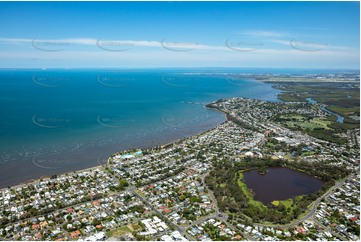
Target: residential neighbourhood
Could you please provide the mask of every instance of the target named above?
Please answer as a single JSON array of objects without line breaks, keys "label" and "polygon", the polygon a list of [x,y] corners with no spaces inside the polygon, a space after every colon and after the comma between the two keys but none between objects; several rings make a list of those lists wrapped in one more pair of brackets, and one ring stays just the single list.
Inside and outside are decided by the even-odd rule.
[{"label": "residential neighbourhood", "polygon": [[[90,241],[113,240],[152,240],[175,241],[197,240],[201,241],[220,240],[258,240],[267,241],[290,240],[351,240],[355,241],[360,239],[360,219],[359,130],[349,130],[344,135],[350,138],[346,144],[337,144],[315,138],[306,133],[289,129],[274,119],[275,115],[303,114],[318,118],[327,117],[329,114],[308,103],[273,103],[251,99],[233,98],[212,103],[209,107],[215,108],[227,114],[228,120],[212,129],[197,135],[164,146],[149,149],[124,151],[111,156],[106,164],[85,170],[59,175],[29,183],[2,189],[0,193],[0,240],[81,240]],[[270,157],[292,161],[303,160],[311,163],[316,162],[345,167],[350,171],[350,175],[339,181],[326,193],[310,205],[307,211],[290,224],[282,225],[263,223],[252,224],[245,220],[241,221],[219,209],[213,193],[205,184],[204,179],[212,169],[213,163],[221,160],[240,161],[249,157]]]}]

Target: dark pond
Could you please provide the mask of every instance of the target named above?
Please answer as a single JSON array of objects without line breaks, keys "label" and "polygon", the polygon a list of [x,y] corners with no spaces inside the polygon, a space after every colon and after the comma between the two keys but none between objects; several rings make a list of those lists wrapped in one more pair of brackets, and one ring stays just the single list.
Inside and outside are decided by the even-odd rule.
[{"label": "dark pond", "polygon": [[256,200],[260,201],[264,204],[268,204],[275,200],[285,200],[292,197],[300,195],[309,194],[317,191],[323,186],[324,182],[316,178],[305,173],[287,168],[278,168],[268,168],[268,172],[264,175],[260,175],[257,170],[252,170],[244,173],[244,181],[248,188],[254,192]]}]

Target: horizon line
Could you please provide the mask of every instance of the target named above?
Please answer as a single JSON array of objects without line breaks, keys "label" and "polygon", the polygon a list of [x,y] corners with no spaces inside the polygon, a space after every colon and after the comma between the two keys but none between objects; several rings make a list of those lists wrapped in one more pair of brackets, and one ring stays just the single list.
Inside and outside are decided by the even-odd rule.
[{"label": "horizon line", "polygon": [[250,67],[252,66],[244,67],[224,67],[220,66],[210,67],[205,66],[203,67],[189,67],[186,66],[182,67],[0,67],[0,70],[7,69],[40,69],[44,70],[53,69],[73,69],[71,70],[78,69],[186,69],[184,68],[191,69],[200,69],[204,68],[209,69],[214,69],[218,68],[223,69],[277,69],[300,69],[321,70],[351,70],[360,71],[360,68],[345,68],[339,67],[341,68],[325,67]]}]

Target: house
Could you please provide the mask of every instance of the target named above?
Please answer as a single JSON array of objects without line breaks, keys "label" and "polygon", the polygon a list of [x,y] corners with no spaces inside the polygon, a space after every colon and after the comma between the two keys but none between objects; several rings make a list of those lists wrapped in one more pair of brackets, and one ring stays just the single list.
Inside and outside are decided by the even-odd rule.
[{"label": "house", "polygon": [[39,225],[40,224],[33,224],[32,227],[33,230],[38,229]]},{"label": "house", "polygon": [[82,233],[78,230],[75,231],[70,233],[71,238],[73,238],[73,239],[80,236],[81,234]]}]

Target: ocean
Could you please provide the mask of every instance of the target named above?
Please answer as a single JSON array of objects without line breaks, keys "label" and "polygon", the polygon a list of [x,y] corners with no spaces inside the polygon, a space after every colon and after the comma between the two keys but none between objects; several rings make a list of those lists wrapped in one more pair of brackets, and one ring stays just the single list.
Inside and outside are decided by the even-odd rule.
[{"label": "ocean", "polygon": [[[9,186],[41,177],[70,172],[102,164],[113,153],[131,148],[143,148],[171,142],[210,129],[225,120],[225,115],[215,110],[205,108],[204,105],[221,98],[244,97],[273,101],[277,101],[278,90],[273,89],[271,85],[250,79],[240,78],[233,74],[242,73],[265,73],[263,69],[179,69],[136,69],[132,70],[98,69],[0,69],[0,107],[1,111],[0,122],[0,187]],[[271,69],[266,72],[284,74],[291,70]]]}]

